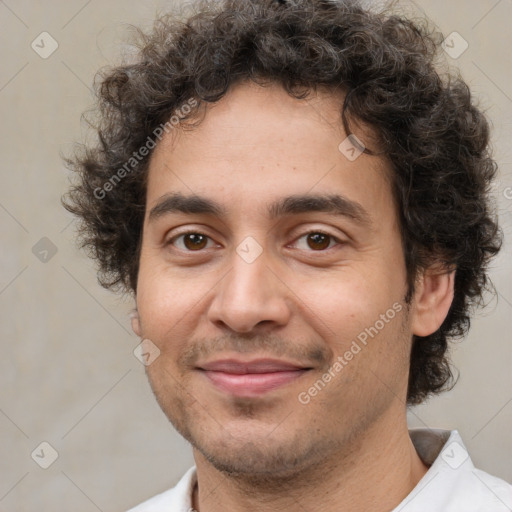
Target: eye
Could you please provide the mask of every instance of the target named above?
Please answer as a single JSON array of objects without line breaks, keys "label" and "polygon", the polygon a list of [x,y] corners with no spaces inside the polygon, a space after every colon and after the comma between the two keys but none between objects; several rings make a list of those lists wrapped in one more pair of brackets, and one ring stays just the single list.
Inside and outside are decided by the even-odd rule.
[{"label": "eye", "polygon": [[[210,237],[202,233],[193,231],[189,231],[175,236],[168,241],[166,245],[171,245],[184,252],[198,252],[204,249],[212,248],[216,245]],[[302,250],[312,250],[316,252],[326,251],[334,246],[342,243],[342,241],[330,234],[320,231],[311,231],[304,234],[295,241],[293,245]]]},{"label": "eye", "polygon": [[[341,241],[332,235],[319,231],[311,231],[306,233],[297,239],[295,243],[299,249],[307,250],[308,248],[317,251],[323,251],[330,248],[334,245],[342,243]],[[301,240],[303,241],[302,246],[301,245]],[[331,245],[332,241],[335,244]]]},{"label": "eye", "polygon": [[[175,236],[168,241],[166,245],[172,245],[183,251],[191,252],[195,252],[199,251],[203,249],[212,247],[213,241],[210,237],[201,233],[197,232],[189,231]],[[208,246],[208,242],[212,243]]]}]

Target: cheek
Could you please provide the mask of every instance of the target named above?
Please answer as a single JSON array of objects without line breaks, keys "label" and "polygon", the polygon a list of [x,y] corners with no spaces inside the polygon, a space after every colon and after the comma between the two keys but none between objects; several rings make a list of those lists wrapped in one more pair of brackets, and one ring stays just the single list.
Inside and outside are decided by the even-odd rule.
[{"label": "cheek", "polygon": [[149,338],[160,346],[162,351],[166,351],[173,347],[180,348],[176,345],[182,340],[186,341],[198,326],[198,316],[204,308],[204,302],[215,285],[215,279],[206,273],[195,276],[182,270],[178,275],[169,268],[157,262],[152,264],[148,261],[141,261],[137,293],[137,306],[140,318],[143,336]]},{"label": "cheek", "polygon": [[299,295],[304,304],[303,313],[308,316],[318,332],[322,333],[325,339],[336,340],[343,345],[374,324],[397,301],[401,301],[401,291],[395,284],[394,288],[386,275],[379,273],[384,279],[380,281],[379,274],[376,270],[369,270],[369,265],[365,265],[363,269],[346,268],[328,276],[319,276],[314,279],[305,279],[298,283],[298,287],[301,291]]}]

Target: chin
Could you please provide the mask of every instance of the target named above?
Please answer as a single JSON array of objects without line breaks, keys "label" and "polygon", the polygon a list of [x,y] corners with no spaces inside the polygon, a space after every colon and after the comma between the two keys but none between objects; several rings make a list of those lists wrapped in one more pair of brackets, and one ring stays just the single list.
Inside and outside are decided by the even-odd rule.
[{"label": "chin", "polygon": [[216,446],[200,445],[196,442],[194,446],[203,456],[209,462],[218,470],[224,473],[242,478],[252,478],[259,477],[264,479],[270,477],[274,478],[278,477],[287,478],[295,477],[298,472],[302,472],[306,466],[305,462],[309,457],[297,450],[296,443],[288,443],[277,446],[273,443],[269,443],[268,440],[263,439],[257,442],[253,441],[242,443],[238,440],[234,442],[227,440],[224,445],[216,444]]},{"label": "chin", "polygon": [[310,430],[292,431],[288,425],[279,432],[279,427],[273,427],[274,431],[266,425],[264,429],[254,420],[246,420],[243,433],[238,427],[232,431],[223,428],[217,424],[208,428],[198,425],[182,433],[200,455],[220,472],[245,480],[250,480],[253,486],[259,479],[268,486],[268,480],[284,482],[296,478],[301,474],[309,472],[313,466],[325,459],[332,447],[332,441],[312,438]]}]

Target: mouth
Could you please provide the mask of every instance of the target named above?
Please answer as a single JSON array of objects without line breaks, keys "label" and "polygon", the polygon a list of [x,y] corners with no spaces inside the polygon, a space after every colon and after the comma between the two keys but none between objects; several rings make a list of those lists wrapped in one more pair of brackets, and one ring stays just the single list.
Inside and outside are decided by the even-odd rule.
[{"label": "mouth", "polygon": [[198,368],[215,387],[224,392],[237,397],[256,397],[275,390],[289,384],[308,372],[311,368],[284,361],[271,359],[261,359],[246,361],[231,359],[223,359],[202,364]]}]

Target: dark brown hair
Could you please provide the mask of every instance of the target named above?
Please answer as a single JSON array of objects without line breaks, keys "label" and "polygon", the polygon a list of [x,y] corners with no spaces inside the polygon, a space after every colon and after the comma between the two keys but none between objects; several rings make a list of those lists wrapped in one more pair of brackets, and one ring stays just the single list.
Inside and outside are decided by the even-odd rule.
[{"label": "dark brown hair", "polygon": [[[377,136],[378,151],[393,164],[393,189],[400,219],[410,298],[418,272],[435,263],[456,269],[454,301],[441,328],[431,336],[413,338],[408,395],[408,404],[420,403],[430,394],[446,389],[453,380],[447,354],[447,340],[464,335],[469,327],[471,307],[479,305],[489,284],[486,269],[489,260],[500,249],[501,235],[491,210],[488,192],[497,168],[488,151],[489,127],[484,115],[474,104],[465,82],[454,74],[440,73],[435,65],[440,45],[439,35],[424,22],[415,22],[390,12],[371,12],[354,1],[300,0],[219,0],[195,3],[193,11],[182,20],[170,14],[159,17],[150,33],[142,36],[137,61],[102,71],[96,84],[98,106],[95,124],[99,143],[84,148],[66,161],[77,173],[77,180],[64,201],[67,209],[81,218],[80,240],[98,262],[101,285],[135,292],[145,203],[147,163],[157,137],[173,115],[183,123],[194,118],[202,104],[219,100],[234,83],[249,79],[261,84],[280,83],[289,94],[302,99],[319,85],[342,90],[347,94],[339,113],[349,131],[350,120],[370,127]],[[142,157],[140,151],[144,145],[150,150]]]}]

